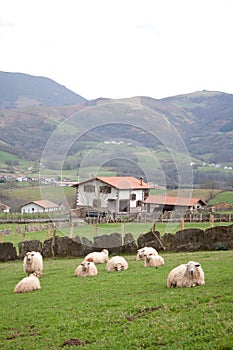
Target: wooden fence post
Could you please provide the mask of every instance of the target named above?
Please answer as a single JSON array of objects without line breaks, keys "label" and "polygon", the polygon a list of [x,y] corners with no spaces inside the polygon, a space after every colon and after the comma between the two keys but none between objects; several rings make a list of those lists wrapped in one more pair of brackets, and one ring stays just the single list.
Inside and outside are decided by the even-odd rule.
[{"label": "wooden fence post", "polygon": [[122,241],[122,245],[123,247],[124,239],[124,221],[121,226],[121,235]]},{"label": "wooden fence post", "polygon": [[73,238],[73,221],[71,221],[70,231],[69,238]]},{"label": "wooden fence post", "polygon": [[98,226],[96,223],[94,226],[94,236],[96,237],[98,233]]},{"label": "wooden fence post", "polygon": [[213,228],[214,226],[214,215],[212,214],[210,214],[210,220],[209,218],[210,222],[210,228]]},{"label": "wooden fence post", "polygon": [[152,228],[152,229],[153,234],[156,230],[156,222],[154,222]]},{"label": "wooden fence post", "polygon": [[181,230],[184,230],[184,217],[181,217]]},{"label": "wooden fence post", "polygon": [[48,222],[47,233],[47,239],[51,238],[50,237],[50,225]]}]

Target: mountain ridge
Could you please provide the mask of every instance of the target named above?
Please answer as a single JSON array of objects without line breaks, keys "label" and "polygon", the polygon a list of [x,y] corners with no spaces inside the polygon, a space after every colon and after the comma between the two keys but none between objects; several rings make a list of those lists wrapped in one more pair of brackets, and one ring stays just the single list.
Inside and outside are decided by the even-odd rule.
[{"label": "mountain ridge", "polygon": [[30,105],[35,105],[58,106],[82,103],[86,101],[86,99],[70,90],[64,86],[47,77],[35,76],[23,73],[13,73],[0,71],[0,108],[8,109],[12,108],[23,107]]},{"label": "mountain ridge", "polygon": [[[107,138],[131,138],[140,143],[144,143],[146,147],[158,148],[158,143],[152,140],[149,136],[134,127],[134,116],[150,127],[150,120],[154,122],[158,116],[163,116],[174,128],[179,133],[192,157],[199,159],[203,162],[224,163],[233,164],[233,95],[218,91],[200,91],[158,99],[145,96],[138,96],[130,98],[120,99],[98,98],[94,100],[88,100],[60,85],[48,78],[30,76],[30,85],[33,80],[37,91],[30,95],[26,95],[27,90],[23,82],[24,78],[28,81],[29,76],[23,73],[12,73],[0,72],[0,124],[1,130],[0,149],[27,159],[38,160],[42,153],[49,138],[59,125],[64,125],[60,137],[61,143],[65,138],[69,138],[83,126],[69,124],[72,115],[89,110],[94,120],[100,120],[100,126],[87,134],[84,138],[85,141],[103,142]],[[117,122],[120,111],[116,108],[126,104],[125,112],[127,117],[131,116],[131,125],[125,127],[124,123],[119,124],[117,128],[108,123],[108,117],[102,107],[108,104],[110,113]],[[13,93],[9,87],[3,92],[5,79],[1,80],[4,74],[10,74],[11,83],[17,91]],[[165,132],[164,126],[157,122],[158,134]],[[24,103],[19,104],[19,96],[24,96]],[[18,74],[20,74],[21,84],[16,83],[18,78]],[[48,83],[47,90],[43,88],[45,83]],[[151,111],[150,116],[146,115],[147,110]],[[59,154],[59,144],[56,150]],[[40,96],[40,91],[44,92]]]}]

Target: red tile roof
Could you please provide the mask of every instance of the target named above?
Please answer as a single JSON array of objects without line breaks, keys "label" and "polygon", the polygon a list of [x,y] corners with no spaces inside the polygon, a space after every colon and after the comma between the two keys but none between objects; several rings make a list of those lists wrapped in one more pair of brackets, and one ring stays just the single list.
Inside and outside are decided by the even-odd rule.
[{"label": "red tile roof", "polygon": [[9,208],[11,207],[7,205],[2,203],[1,201],[0,204],[0,211],[3,210],[11,209]]},{"label": "red tile roof", "polygon": [[202,205],[206,205],[206,203],[200,198],[193,198],[177,196],[166,196],[166,194],[164,195],[149,195],[149,196],[144,202],[144,203],[149,204],[168,205],[185,206],[189,207],[190,206],[195,206],[196,203],[201,202]]},{"label": "red tile roof", "polygon": [[78,183],[73,187],[77,187],[78,185],[96,180],[98,180],[102,182],[118,189],[124,190],[129,189],[148,189],[150,188],[149,184],[140,179],[138,179],[134,177],[129,177],[125,176],[121,177],[115,176],[111,176],[107,177],[97,177]]},{"label": "red tile roof", "polygon": [[47,208],[57,208],[58,206],[58,205],[48,200],[40,200],[36,201],[33,201],[27,204],[33,203],[41,207],[46,209]]},{"label": "red tile roof", "polygon": [[109,185],[118,189],[148,189],[149,187],[148,183],[145,183],[143,180],[135,178],[136,177],[97,177],[97,179]]}]

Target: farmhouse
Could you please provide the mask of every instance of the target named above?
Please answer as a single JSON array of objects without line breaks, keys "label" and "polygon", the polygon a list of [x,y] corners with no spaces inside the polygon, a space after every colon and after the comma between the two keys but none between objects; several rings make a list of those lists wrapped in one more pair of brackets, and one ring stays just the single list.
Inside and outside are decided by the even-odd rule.
[{"label": "farmhouse", "polygon": [[206,203],[200,198],[193,198],[178,196],[169,196],[165,195],[150,195],[146,198],[144,202],[147,212],[158,211],[166,212],[173,211],[177,209],[180,211],[188,210],[192,211],[196,211],[205,207]]},{"label": "farmhouse", "polygon": [[21,206],[21,213],[39,213],[50,212],[55,211],[59,209],[59,205],[56,204],[48,200],[39,200],[37,201],[33,201]]},{"label": "farmhouse", "polygon": [[142,211],[143,207],[143,203],[149,195],[149,184],[144,182],[142,178],[138,179],[134,177],[116,177],[96,177],[73,185],[77,191],[77,195],[76,208],[84,207],[89,209],[105,211],[117,214],[124,213],[137,213]]}]

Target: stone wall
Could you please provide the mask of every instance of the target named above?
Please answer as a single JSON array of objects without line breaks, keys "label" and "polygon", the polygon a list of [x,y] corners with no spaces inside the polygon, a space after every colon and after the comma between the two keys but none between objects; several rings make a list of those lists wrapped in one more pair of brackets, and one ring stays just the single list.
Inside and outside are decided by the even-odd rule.
[{"label": "stone wall", "polygon": [[3,262],[9,261],[12,260],[16,260],[17,258],[16,250],[12,243],[10,242],[2,242],[4,243],[0,243],[0,261]]},{"label": "stone wall", "polygon": [[22,259],[27,251],[35,250],[41,252],[44,258],[59,257],[83,257],[92,251],[100,251],[104,248],[108,249],[110,254],[136,254],[138,249],[147,246],[153,247],[160,252],[164,251],[183,252],[189,251],[220,250],[229,250],[233,249],[233,225],[228,226],[220,226],[204,230],[196,229],[187,229],[179,231],[175,234],[166,233],[162,238],[158,231],[150,232],[140,235],[136,241],[132,234],[128,233],[123,237],[118,233],[94,237],[94,243],[85,237],[81,238],[77,236],[74,238],[54,236],[44,241],[43,244],[38,240],[24,241],[19,243],[19,255],[18,257],[12,243],[0,243],[0,261],[5,261],[14,260],[18,258]]}]

